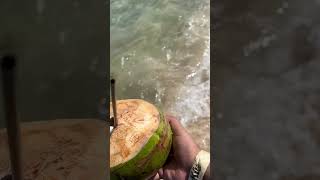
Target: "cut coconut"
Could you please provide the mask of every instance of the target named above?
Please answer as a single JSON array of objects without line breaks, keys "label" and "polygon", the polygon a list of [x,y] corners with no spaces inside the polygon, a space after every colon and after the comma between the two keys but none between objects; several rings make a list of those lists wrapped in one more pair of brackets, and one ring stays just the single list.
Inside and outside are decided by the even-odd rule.
[{"label": "cut coconut", "polygon": [[[145,101],[137,99],[129,99],[127,100],[121,100],[117,101],[117,119],[118,123],[116,128],[113,129],[110,141],[110,162],[111,172],[123,176],[143,176],[162,166],[166,160],[171,147],[172,135],[170,125],[164,117],[155,106]],[[110,111],[110,115],[114,115],[111,107]]]}]

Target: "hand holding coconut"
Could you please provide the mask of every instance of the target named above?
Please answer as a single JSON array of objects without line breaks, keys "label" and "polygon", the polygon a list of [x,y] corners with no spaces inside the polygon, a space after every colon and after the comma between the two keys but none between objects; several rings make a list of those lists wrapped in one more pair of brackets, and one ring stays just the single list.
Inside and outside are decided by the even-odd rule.
[{"label": "hand holding coconut", "polygon": [[[202,151],[193,141],[191,137],[177,120],[171,116],[164,117],[161,111],[153,105],[141,99],[129,99],[116,101],[115,94],[115,80],[111,80],[112,98],[112,108],[110,108],[110,120],[113,114],[114,128],[110,138],[110,166],[112,175],[110,179],[118,179],[121,177],[127,177],[124,179],[144,179],[193,180],[208,179],[211,171],[207,170],[209,165],[210,159],[209,153]],[[152,178],[148,178],[148,174],[152,174]]]},{"label": "hand holding coconut", "polygon": [[[204,180],[208,179],[210,172],[208,166],[210,157],[208,153],[204,153],[206,157],[198,158],[203,153],[180,123],[174,117],[170,116],[164,117],[160,111],[153,105],[145,101],[137,99],[117,100],[118,120],[118,126],[112,131],[110,142],[111,173],[118,176],[125,177],[125,179],[153,179],[180,180],[195,179],[192,177],[199,177]],[[197,163],[199,159],[205,163]],[[110,115],[114,114],[111,108]],[[147,176],[151,173],[153,177]],[[114,177],[111,179],[120,179]]]},{"label": "hand holding coconut", "polygon": [[[151,180],[157,180],[161,179],[168,180],[183,180],[192,179],[190,175],[191,173],[190,171],[195,163],[195,158],[196,160],[197,155],[202,154],[200,149],[198,146],[176,118],[172,116],[166,116],[166,118],[170,123],[173,134],[172,150],[171,151],[168,159],[165,165],[160,169],[152,175],[153,176],[148,178]],[[203,170],[205,171],[203,178],[205,180],[210,178],[210,167],[207,167],[207,170]],[[209,153],[206,153],[205,161],[206,159],[208,164],[210,159]]]}]

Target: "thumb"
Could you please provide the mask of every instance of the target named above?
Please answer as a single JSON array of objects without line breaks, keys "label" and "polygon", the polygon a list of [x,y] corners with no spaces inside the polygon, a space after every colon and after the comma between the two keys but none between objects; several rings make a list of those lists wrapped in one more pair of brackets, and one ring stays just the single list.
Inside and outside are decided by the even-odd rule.
[{"label": "thumb", "polygon": [[170,124],[173,132],[174,136],[182,136],[186,134],[187,133],[183,126],[181,125],[180,121],[178,121],[176,117],[170,115],[166,115],[166,118]]}]

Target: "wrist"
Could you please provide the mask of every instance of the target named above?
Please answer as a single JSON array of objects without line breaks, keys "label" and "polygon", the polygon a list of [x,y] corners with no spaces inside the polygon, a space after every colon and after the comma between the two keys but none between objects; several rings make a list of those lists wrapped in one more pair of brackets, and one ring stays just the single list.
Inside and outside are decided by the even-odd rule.
[{"label": "wrist", "polygon": [[196,145],[195,147],[191,153],[190,153],[191,155],[188,159],[187,157],[187,161],[184,162],[186,162],[184,168],[185,171],[188,177],[190,170],[194,164],[194,163],[196,160],[197,156],[201,150]]}]

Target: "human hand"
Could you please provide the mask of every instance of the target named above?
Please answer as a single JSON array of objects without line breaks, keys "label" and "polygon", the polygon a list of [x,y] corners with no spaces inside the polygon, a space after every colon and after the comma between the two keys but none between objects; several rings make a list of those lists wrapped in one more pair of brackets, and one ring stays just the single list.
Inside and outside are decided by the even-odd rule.
[{"label": "human hand", "polygon": [[176,118],[172,116],[166,116],[166,118],[169,122],[171,126],[173,133],[173,137],[172,150],[171,150],[167,161],[165,165],[160,169],[156,172],[152,174],[152,176],[146,179],[153,180],[157,180],[161,179],[168,180],[187,180],[189,172],[198,153],[199,153],[200,149],[196,143],[194,142],[192,138]]}]

